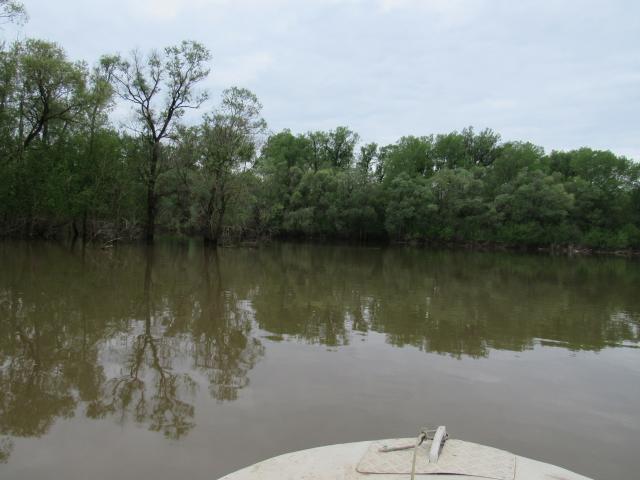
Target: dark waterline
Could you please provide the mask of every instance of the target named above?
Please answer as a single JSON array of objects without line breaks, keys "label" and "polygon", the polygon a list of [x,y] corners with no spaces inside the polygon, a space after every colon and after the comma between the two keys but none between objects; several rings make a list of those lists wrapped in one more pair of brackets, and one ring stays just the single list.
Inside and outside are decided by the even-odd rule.
[{"label": "dark waterline", "polygon": [[40,243],[0,242],[0,462],[1,479],[215,478],[243,466],[283,452],[326,444],[415,434],[421,426],[446,423],[454,436],[484,443],[566,467],[596,478],[632,478],[636,476],[637,440],[640,434],[640,260],[617,258],[572,258],[502,253],[436,252],[422,249],[276,244],[259,248],[205,249],[199,244],[164,243],[151,249],[132,245],[105,250]]}]

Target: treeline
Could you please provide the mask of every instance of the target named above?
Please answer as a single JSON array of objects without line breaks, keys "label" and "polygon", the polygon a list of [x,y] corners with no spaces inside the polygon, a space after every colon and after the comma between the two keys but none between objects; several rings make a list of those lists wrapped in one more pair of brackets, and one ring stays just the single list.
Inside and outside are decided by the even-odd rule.
[{"label": "treeline", "polygon": [[152,242],[157,231],[200,236],[212,243],[272,237],[430,242],[496,243],[529,247],[571,245],[602,249],[640,249],[640,166],[627,158],[587,148],[546,154],[541,147],[525,142],[504,142],[490,129],[477,132],[470,128],[447,134],[405,137],[387,146],[361,142],[358,135],[346,127],[295,135],[288,130],[271,134],[261,114],[262,105],[251,91],[234,87],[224,91],[218,105],[190,127],[180,120],[187,110],[202,109],[208,95],[198,85],[209,75],[210,52],[198,42],[187,42],[145,55],[135,52],[126,57],[106,55],[94,66],[69,60],[60,45],[42,40],[30,39],[2,46],[0,57],[0,235],[26,237],[68,236],[100,241],[139,238]]},{"label": "treeline", "polygon": [[568,152],[552,152],[546,155],[541,147],[525,142],[500,142],[500,137],[489,129],[475,134],[472,128],[447,134],[402,138],[394,144],[380,147],[374,144],[362,145],[356,154],[357,135],[343,127],[331,132],[299,135],[283,132],[269,138],[256,165],[263,199],[261,216],[274,232],[295,235],[366,239],[375,238],[437,242],[486,242],[525,246],[578,245],[594,248],[619,249],[640,247],[640,169],[638,164],[607,151],[596,151],[586,148]]}]

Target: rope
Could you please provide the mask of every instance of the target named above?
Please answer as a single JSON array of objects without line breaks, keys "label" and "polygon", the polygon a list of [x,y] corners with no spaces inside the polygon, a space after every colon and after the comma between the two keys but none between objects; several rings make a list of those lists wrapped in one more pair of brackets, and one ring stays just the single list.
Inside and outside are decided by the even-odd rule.
[{"label": "rope", "polygon": [[[379,449],[379,451],[384,453],[397,451],[406,450],[413,448],[413,454],[410,480],[415,480],[415,474],[417,455],[418,449],[422,443],[426,440],[431,439],[428,434],[432,433],[435,434],[437,430],[430,430],[425,427],[420,433],[416,440],[415,445],[407,445],[392,447],[384,446]],[[446,434],[443,441],[447,439],[449,434]]]},{"label": "rope", "polygon": [[415,470],[417,454],[419,446],[427,439],[427,434],[426,430],[423,430],[418,437],[414,448],[412,461],[411,474],[411,480],[415,480]]}]

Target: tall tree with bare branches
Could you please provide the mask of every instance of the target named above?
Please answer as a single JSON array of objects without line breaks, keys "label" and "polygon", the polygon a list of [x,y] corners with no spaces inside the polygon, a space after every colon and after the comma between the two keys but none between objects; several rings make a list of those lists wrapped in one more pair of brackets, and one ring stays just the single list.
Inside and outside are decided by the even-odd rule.
[{"label": "tall tree with bare branches", "polygon": [[167,47],[161,52],[153,51],[147,56],[143,56],[138,52],[133,52],[129,59],[123,59],[118,56],[104,57],[103,62],[107,64],[112,63],[116,65],[113,78],[119,96],[133,105],[137,122],[142,127],[140,131],[149,146],[149,157],[142,171],[147,193],[147,213],[145,236],[147,243],[153,243],[159,198],[164,194],[158,190],[158,179],[163,172],[160,166],[163,140],[169,139],[178,120],[187,110],[199,108],[207,97],[206,92],[197,90],[197,84],[208,76],[210,69],[206,66],[211,57],[209,50],[199,43],[192,41],[184,41],[178,45]]},{"label": "tall tree with bare branches", "polygon": [[28,18],[24,5],[20,2],[13,0],[0,0],[0,23],[5,23],[10,22],[20,24],[22,24],[26,22]]}]

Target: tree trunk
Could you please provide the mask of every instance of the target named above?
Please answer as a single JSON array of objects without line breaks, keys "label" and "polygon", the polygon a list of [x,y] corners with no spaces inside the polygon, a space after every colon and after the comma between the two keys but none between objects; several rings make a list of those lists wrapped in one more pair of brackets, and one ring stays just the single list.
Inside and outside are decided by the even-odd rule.
[{"label": "tree trunk", "polygon": [[223,193],[220,204],[220,209],[218,217],[215,226],[213,234],[213,239],[217,245],[218,242],[221,237],[222,233],[223,220],[226,208],[226,200]]},{"label": "tree trunk", "polygon": [[154,186],[155,182],[151,182],[148,186],[147,197],[147,219],[145,231],[145,240],[147,244],[154,244],[155,230],[156,202],[154,190]]},{"label": "tree trunk", "polygon": [[208,219],[207,226],[204,231],[203,238],[205,245],[217,246],[222,235],[223,220],[226,208],[226,202],[224,198],[220,202],[219,212],[214,220],[214,210],[208,212]]},{"label": "tree trunk", "polygon": [[206,216],[206,228],[204,234],[204,243],[217,246],[221,237],[224,217],[226,208],[225,183],[224,179],[214,181],[213,186],[210,192],[209,201],[205,212]]},{"label": "tree trunk", "polygon": [[159,141],[155,141],[152,146],[151,159],[148,182],[147,185],[147,218],[145,236],[146,244],[154,244],[155,228],[155,222],[157,210],[156,180],[160,146]]},{"label": "tree trunk", "polygon": [[[82,228],[82,238],[83,244],[86,243],[88,237],[87,224],[87,212],[86,209],[83,213]],[[75,221],[74,223],[74,228],[75,226]]]},{"label": "tree trunk", "polygon": [[212,222],[214,211],[214,205],[216,193],[215,186],[210,193],[209,200],[206,206],[204,216],[205,220],[205,224],[203,228],[203,238],[205,246],[214,244],[217,244],[217,239],[214,243],[213,236]]},{"label": "tree trunk", "polygon": [[217,240],[214,239],[212,234],[208,231],[204,231],[206,232],[203,235],[203,239],[205,247],[206,246],[212,246],[216,247],[217,245]]},{"label": "tree trunk", "polygon": [[76,221],[75,216],[72,220],[72,243],[76,243],[75,242],[79,235],[79,232],[76,223]]}]

